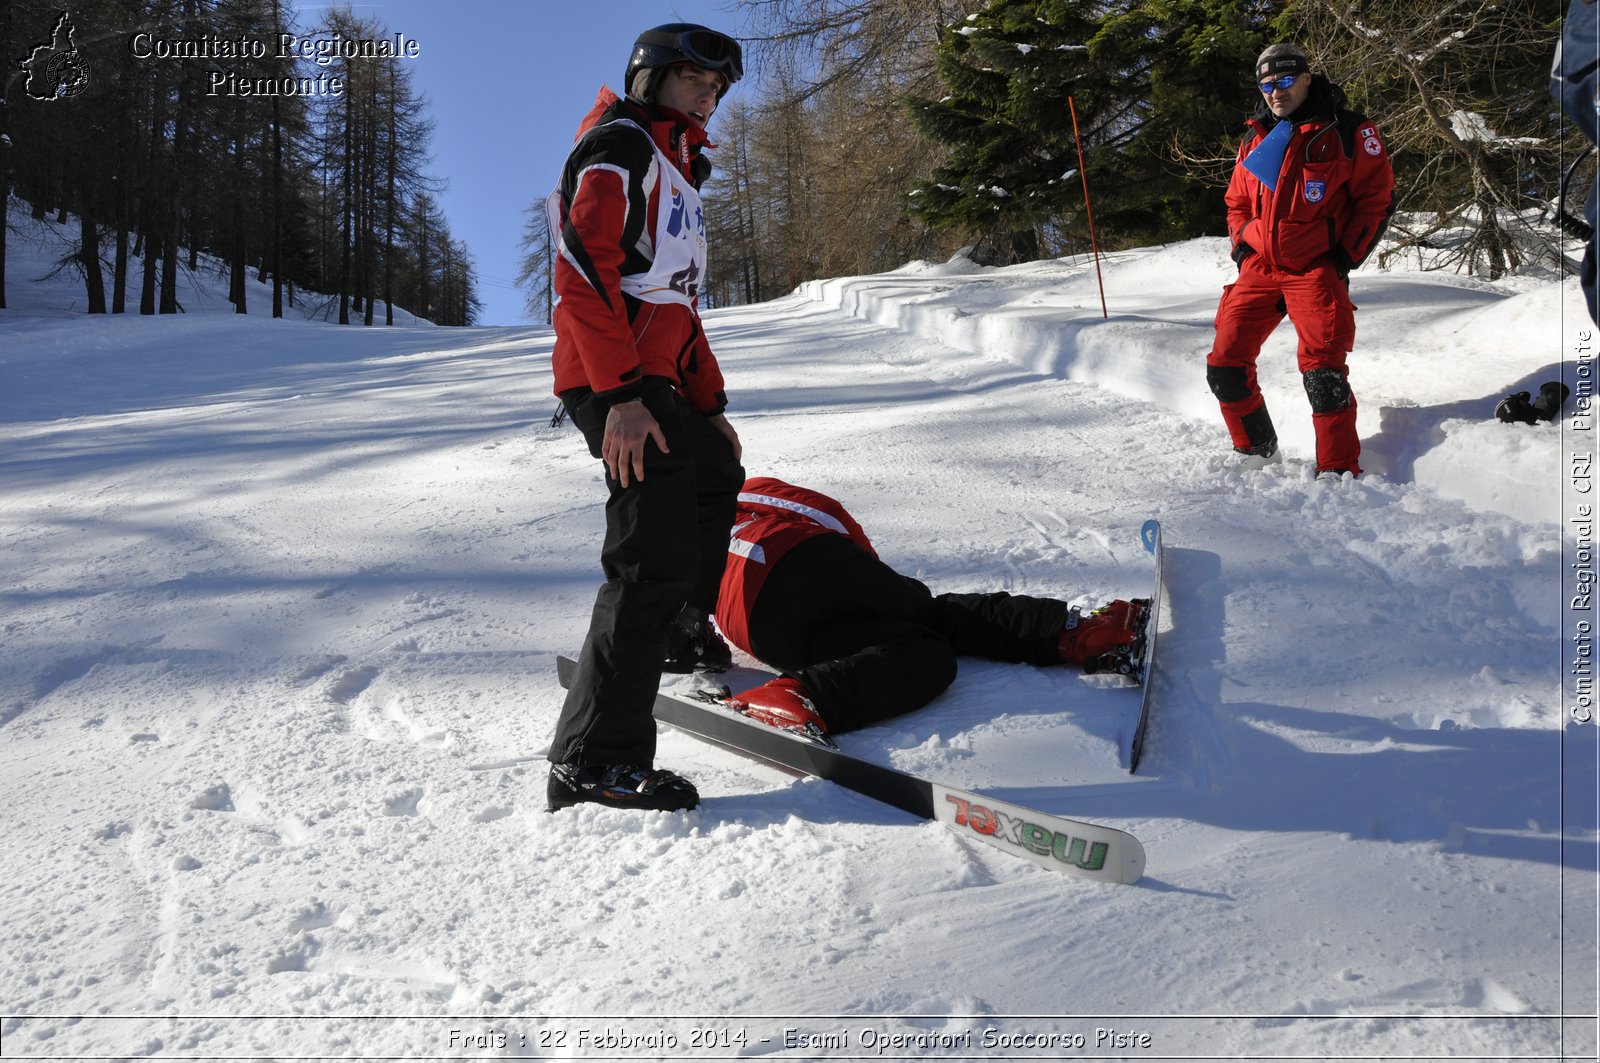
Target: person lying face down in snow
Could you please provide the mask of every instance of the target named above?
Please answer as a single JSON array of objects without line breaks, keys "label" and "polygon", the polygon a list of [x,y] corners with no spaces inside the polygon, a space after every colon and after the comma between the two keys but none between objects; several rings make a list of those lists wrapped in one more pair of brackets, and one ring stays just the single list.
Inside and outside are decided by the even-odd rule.
[{"label": "person lying face down in snow", "polygon": [[1089,672],[1117,669],[1135,657],[1148,615],[1148,602],[1116,600],[1086,615],[1058,600],[1000,593],[936,594],[918,580],[900,574],[879,558],[864,530],[837,499],[770,477],[747,478],[740,493],[716,613],[717,626],[732,644],[783,672],[779,678],[729,699],[729,706],[768,725],[811,733],[837,734],[922,708],[954,682],[958,655],[1037,665],[1073,664]]}]

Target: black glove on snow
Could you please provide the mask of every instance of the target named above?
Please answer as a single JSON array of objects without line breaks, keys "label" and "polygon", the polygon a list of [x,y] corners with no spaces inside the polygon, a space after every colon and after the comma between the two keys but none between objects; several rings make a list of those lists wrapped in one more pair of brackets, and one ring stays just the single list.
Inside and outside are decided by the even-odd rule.
[{"label": "black glove on snow", "polygon": [[1539,397],[1530,401],[1530,393],[1525,391],[1517,392],[1501,400],[1495,408],[1495,415],[1501,422],[1534,424],[1540,421],[1554,421],[1571,390],[1562,382],[1552,381],[1541,386]]}]

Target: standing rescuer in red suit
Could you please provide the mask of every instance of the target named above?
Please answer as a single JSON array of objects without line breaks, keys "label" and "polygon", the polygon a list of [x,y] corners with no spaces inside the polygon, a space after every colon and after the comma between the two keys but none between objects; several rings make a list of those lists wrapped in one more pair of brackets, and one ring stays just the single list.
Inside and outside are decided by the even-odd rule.
[{"label": "standing rescuer in red suit", "polygon": [[1298,363],[1312,411],[1319,479],[1360,475],[1360,443],[1356,427],[1357,404],[1348,381],[1347,358],[1355,340],[1354,307],[1348,291],[1348,275],[1373,251],[1393,211],[1393,173],[1382,137],[1370,119],[1347,108],[1345,92],[1311,69],[1307,54],[1295,44],[1274,44],[1261,53],[1254,71],[1263,104],[1251,118],[1225,198],[1233,258],[1240,270],[1236,281],[1226,287],[1215,320],[1216,336],[1207,364],[1207,382],[1220,404],[1235,450],[1253,464],[1276,459],[1279,441],[1257,381],[1256,362],[1262,345],[1287,313],[1298,334]]},{"label": "standing rescuer in red suit", "polygon": [[553,370],[556,392],[607,474],[606,530],[601,559],[605,577],[551,747],[547,799],[551,811],[585,801],[630,808],[681,810],[695,807],[699,794],[689,781],[654,764],[656,728],[651,709],[663,669],[728,668],[732,656],[711,627],[742,470],[739,438],[723,413],[727,403],[720,370],[702,329],[696,299],[706,265],[706,229],[698,189],[709,174],[707,123],[726,91],[742,74],[740,46],[730,37],[695,24],[673,23],[641,33],[626,64],[624,99],[604,89],[583,124],[547,209],[556,248]]}]

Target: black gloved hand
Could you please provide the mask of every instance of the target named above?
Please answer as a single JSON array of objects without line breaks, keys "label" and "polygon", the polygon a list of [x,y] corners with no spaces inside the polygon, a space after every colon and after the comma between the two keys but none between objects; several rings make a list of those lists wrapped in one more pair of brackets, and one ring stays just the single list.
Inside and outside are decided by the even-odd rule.
[{"label": "black gloved hand", "polygon": [[1553,421],[1571,392],[1565,384],[1558,381],[1551,381],[1541,386],[1539,397],[1532,401],[1532,408],[1542,420]]},{"label": "black gloved hand", "polygon": [[1495,417],[1502,422],[1534,424],[1539,419],[1530,402],[1530,392],[1521,391],[1508,396],[1500,401],[1495,408]]},{"label": "black gloved hand", "polygon": [[1530,392],[1521,391],[1508,396],[1500,401],[1495,408],[1495,416],[1502,422],[1531,424],[1554,421],[1564,403],[1570,394],[1570,389],[1563,382],[1551,381],[1541,387],[1538,398],[1530,400]]},{"label": "black gloved hand", "polygon": [[1335,269],[1340,279],[1348,286],[1350,273],[1355,268],[1355,264],[1342,247],[1335,247],[1330,256]]}]

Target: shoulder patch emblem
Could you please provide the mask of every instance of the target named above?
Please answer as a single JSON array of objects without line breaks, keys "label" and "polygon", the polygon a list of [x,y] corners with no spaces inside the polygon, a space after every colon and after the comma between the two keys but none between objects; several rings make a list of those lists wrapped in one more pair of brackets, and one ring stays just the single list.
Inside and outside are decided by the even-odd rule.
[{"label": "shoulder patch emblem", "polygon": [[1376,156],[1381,155],[1383,151],[1383,146],[1380,140],[1374,135],[1367,137],[1364,143],[1364,149],[1369,155]]}]

